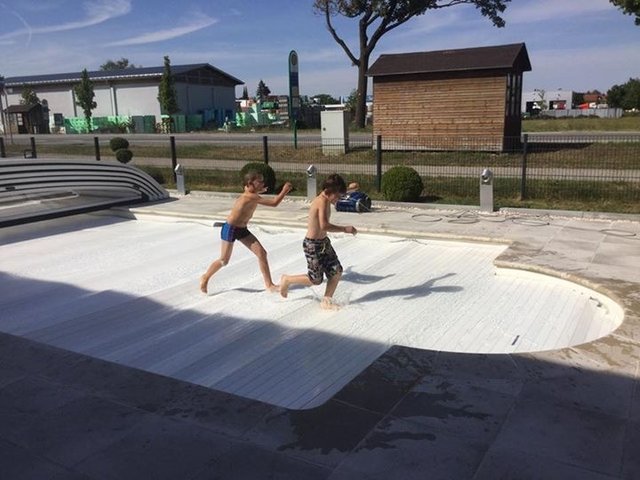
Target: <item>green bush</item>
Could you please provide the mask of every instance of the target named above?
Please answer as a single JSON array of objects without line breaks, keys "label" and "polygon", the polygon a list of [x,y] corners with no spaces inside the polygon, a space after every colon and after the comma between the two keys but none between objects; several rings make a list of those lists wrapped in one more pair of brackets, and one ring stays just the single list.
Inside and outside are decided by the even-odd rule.
[{"label": "green bush", "polygon": [[385,199],[391,201],[403,201],[414,202],[419,201],[421,195],[424,187],[421,177],[414,169],[406,166],[394,166],[382,175],[381,189]]},{"label": "green bush", "polygon": [[116,152],[121,149],[128,149],[129,147],[129,143],[127,139],[120,137],[115,137],[110,140],[109,145],[112,151]]},{"label": "green bush", "polygon": [[267,189],[267,193],[275,193],[276,177],[274,170],[267,164],[263,163],[256,162],[252,162],[244,165],[240,171],[240,175],[241,183],[244,179],[245,174],[252,170],[256,171],[262,175],[264,180],[265,186]]},{"label": "green bush", "polygon": [[120,162],[124,164],[128,163],[131,159],[132,159],[133,155],[132,151],[126,148],[121,148],[115,151],[115,153],[116,159]]}]

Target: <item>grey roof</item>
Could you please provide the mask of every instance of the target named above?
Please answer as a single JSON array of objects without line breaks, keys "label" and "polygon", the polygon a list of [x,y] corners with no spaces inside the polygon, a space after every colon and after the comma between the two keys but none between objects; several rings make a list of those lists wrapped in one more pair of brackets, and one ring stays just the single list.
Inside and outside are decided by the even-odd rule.
[{"label": "grey roof", "polygon": [[530,71],[531,67],[526,48],[524,43],[473,48],[394,54],[384,54],[379,57],[368,70],[367,75],[374,77],[379,76],[413,74],[420,73],[436,73],[489,70],[501,70]]},{"label": "grey roof", "polygon": [[[89,78],[94,81],[100,80],[121,79],[157,78],[162,76],[164,69],[163,65],[158,67],[147,67],[102,71],[92,71],[88,72]],[[49,84],[61,84],[76,83],[81,80],[81,72],[40,75],[9,77],[5,78],[5,86],[10,87],[26,85]],[[173,76],[188,73],[200,69],[210,69],[226,78],[237,85],[243,84],[244,82],[221,70],[207,63],[202,63],[198,64],[192,64],[171,66],[171,72]]]}]

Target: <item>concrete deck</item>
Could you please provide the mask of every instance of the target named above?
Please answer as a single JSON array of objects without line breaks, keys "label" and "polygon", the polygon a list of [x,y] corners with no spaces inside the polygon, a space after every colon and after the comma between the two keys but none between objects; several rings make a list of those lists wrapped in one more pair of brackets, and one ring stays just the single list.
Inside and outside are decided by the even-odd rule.
[{"label": "concrete deck", "polygon": [[[444,209],[392,204],[379,206],[375,214],[334,213],[335,222],[351,222],[362,232],[392,234],[406,237],[506,243],[510,246],[495,261],[496,266],[542,272],[582,284],[614,299],[625,311],[624,323],[613,333],[586,344],[553,351],[505,354],[466,354],[393,346],[326,403],[309,410],[290,410],[94,358],[8,334],[0,334],[0,478],[136,478],[198,479],[221,478],[400,479],[423,478],[461,479],[530,478],[631,479],[640,477],[640,383],[640,216],[508,211],[487,217],[469,209]],[[225,215],[234,197],[226,195],[199,195],[195,193],[178,200],[130,209],[135,216],[213,221]],[[276,209],[258,208],[253,224],[303,226],[300,201],[286,201]]]}]

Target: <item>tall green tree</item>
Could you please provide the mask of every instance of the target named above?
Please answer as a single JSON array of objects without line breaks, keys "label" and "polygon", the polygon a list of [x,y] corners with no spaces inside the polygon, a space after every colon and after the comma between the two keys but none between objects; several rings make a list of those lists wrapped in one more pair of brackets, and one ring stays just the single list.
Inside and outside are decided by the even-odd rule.
[{"label": "tall green tree", "polygon": [[245,85],[243,88],[242,98],[243,100],[247,100],[249,99],[248,90],[247,86]]},{"label": "tall green tree", "polygon": [[[169,56],[164,56],[164,68],[159,87],[158,100],[160,104],[161,112],[166,115],[173,115],[180,111],[177,101],[177,93],[175,88],[174,79],[172,75]],[[171,118],[169,120],[169,129],[173,131],[173,122]]]},{"label": "tall green tree", "polygon": [[76,99],[76,104],[82,108],[89,134],[92,130],[92,125],[91,121],[92,115],[92,110],[96,108],[97,104],[94,100],[95,96],[93,84],[90,79],[86,68],[82,71],[80,83],[74,87],[74,91]]},{"label": "tall green tree", "polygon": [[262,79],[261,79],[258,84],[256,95],[257,99],[261,102],[266,101],[271,92],[268,86],[264,83]]},{"label": "tall green tree", "polygon": [[141,68],[141,66],[130,63],[127,58],[122,57],[118,60],[114,61],[110,59],[100,66],[100,71],[110,71],[117,70],[130,69]]},{"label": "tall green tree", "polygon": [[607,102],[609,106],[616,108],[621,108],[625,110],[640,109],[640,78],[630,78],[625,84],[619,85],[614,85],[607,93]]},{"label": "tall green tree", "polygon": [[[474,5],[482,15],[489,18],[495,27],[503,27],[505,23],[500,15],[511,0],[314,0],[313,8],[316,13],[323,16],[328,30],[338,45],[342,48],[353,65],[358,68],[357,85],[357,100],[355,122],[360,127],[364,127],[366,118],[367,74],[370,58],[377,44],[384,35],[407,22],[411,19],[431,11],[464,4]],[[337,16],[341,16],[351,19],[357,19],[358,39],[358,44],[356,48],[352,49],[337,31],[333,19]]]},{"label": "tall green tree", "polygon": [[20,105],[33,105],[41,103],[40,99],[32,87],[26,86],[23,90],[21,94]]},{"label": "tall green tree", "polygon": [[640,26],[640,0],[609,0],[612,4],[618,7],[625,14],[633,16],[635,15],[635,25]]}]

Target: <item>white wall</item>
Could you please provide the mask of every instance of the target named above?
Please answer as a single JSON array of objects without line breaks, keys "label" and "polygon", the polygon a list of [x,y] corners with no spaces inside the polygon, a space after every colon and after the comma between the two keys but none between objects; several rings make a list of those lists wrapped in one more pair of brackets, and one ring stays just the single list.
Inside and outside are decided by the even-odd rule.
[{"label": "white wall", "polygon": [[146,115],[155,115],[159,120],[160,114],[160,106],[158,100],[158,86],[155,84],[151,85],[129,84],[130,85],[123,84],[115,87],[115,95],[117,106],[117,114],[121,116]]}]

